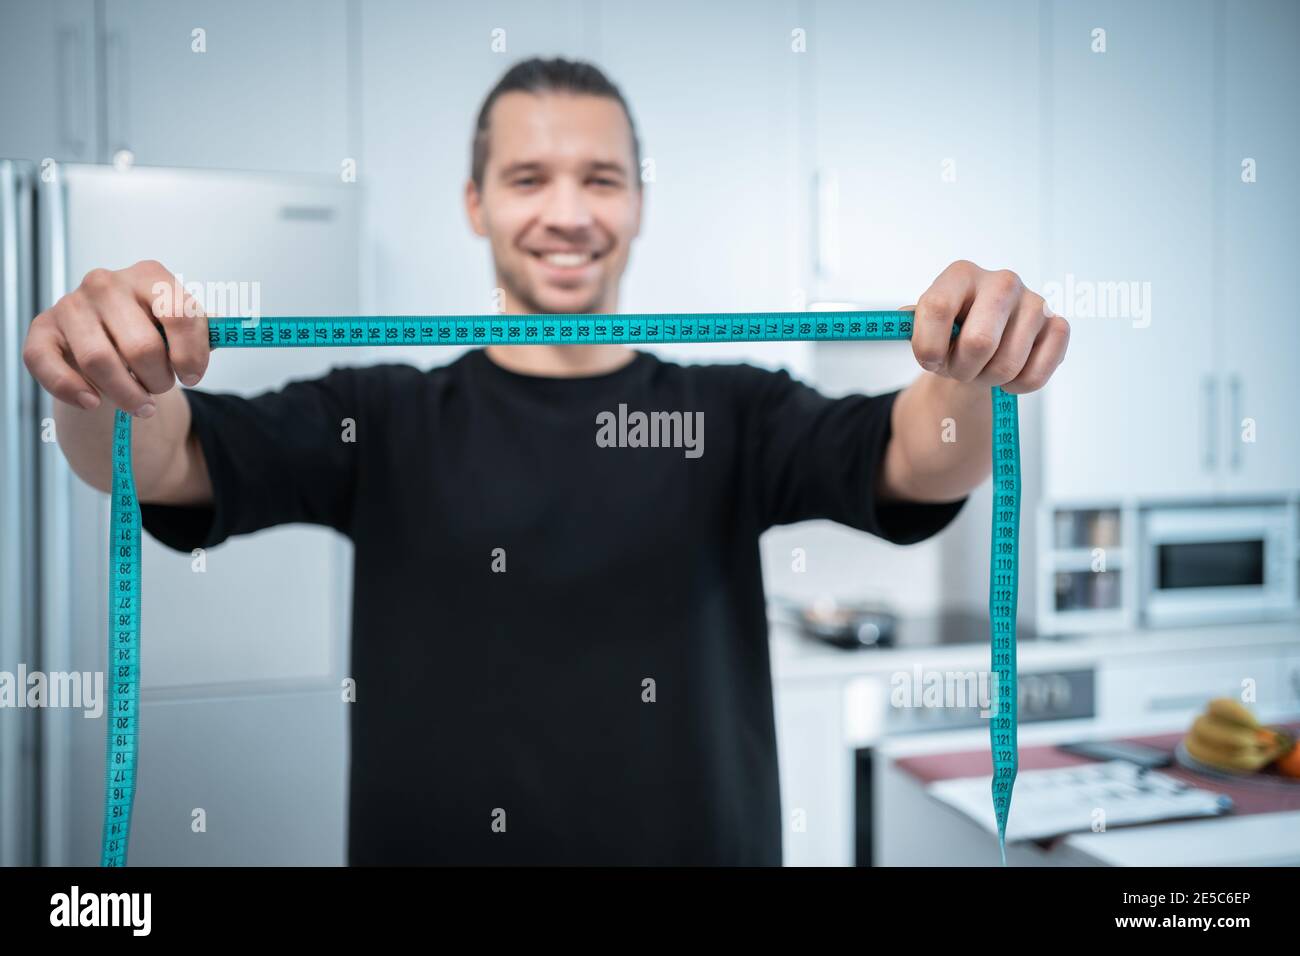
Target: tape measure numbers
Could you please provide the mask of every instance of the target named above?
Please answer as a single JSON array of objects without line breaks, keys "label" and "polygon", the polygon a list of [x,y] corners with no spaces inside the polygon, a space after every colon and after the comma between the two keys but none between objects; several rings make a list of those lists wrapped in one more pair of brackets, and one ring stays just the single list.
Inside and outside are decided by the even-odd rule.
[{"label": "tape measure numbers", "polygon": [[1013,788],[1018,769],[1018,703],[1016,649],[1016,617],[1017,613],[1021,484],[1018,408],[1016,396],[994,386],[992,390],[993,466],[992,534],[990,552],[989,598],[991,669],[994,676],[990,723],[990,740],[993,768],[992,791],[1002,865],[1006,866],[1006,831]]},{"label": "tape measure numbers", "polygon": [[141,573],[140,561],[141,522],[132,469],[131,446],[131,415],[118,409],[114,418],[111,519],[109,537],[108,655],[109,695],[103,836],[101,864],[105,866],[124,866],[135,790],[138,743]]},{"label": "tape measure numbers", "polygon": [[[412,345],[619,344],[830,341],[894,341],[911,339],[914,314],[904,311],[848,311],[819,313],[797,312],[593,315],[555,314],[524,316],[486,315],[220,318],[208,319],[210,345],[214,348],[349,347]],[[109,706],[102,866],[126,865],[138,756],[141,568],[140,563],[141,525],[131,463],[131,415],[119,410],[114,418],[113,477],[109,555]],[[990,741],[993,762],[992,795],[1002,861],[1005,866],[1005,833],[1017,768],[1016,614],[1018,583],[1018,539],[1021,489],[1017,396],[993,387],[993,512],[989,586],[990,635],[994,698],[991,702]]]}]

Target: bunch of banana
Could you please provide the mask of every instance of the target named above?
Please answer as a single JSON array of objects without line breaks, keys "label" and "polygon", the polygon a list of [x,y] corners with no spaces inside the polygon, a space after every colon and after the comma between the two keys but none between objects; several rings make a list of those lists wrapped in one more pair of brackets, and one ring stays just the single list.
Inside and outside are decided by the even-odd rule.
[{"label": "bunch of banana", "polygon": [[1248,708],[1230,697],[1211,700],[1204,714],[1197,717],[1184,740],[1185,749],[1195,759],[1218,768],[1240,772],[1258,771],[1292,749],[1294,742],[1288,734],[1277,729],[1262,726]]}]

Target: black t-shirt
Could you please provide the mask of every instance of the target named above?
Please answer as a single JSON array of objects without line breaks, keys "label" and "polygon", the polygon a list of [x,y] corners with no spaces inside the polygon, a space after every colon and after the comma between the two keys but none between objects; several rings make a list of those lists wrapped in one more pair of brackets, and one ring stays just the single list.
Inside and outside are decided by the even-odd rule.
[{"label": "black t-shirt", "polygon": [[[831,399],[785,374],[745,365],[681,366],[642,352],[612,373],[580,378],[544,378],[510,372],[478,350],[429,372],[402,365],[347,367],[252,398],[192,390],[187,392],[215,491],[212,508],[143,506],[143,527],[166,545],[185,551],[279,524],[303,521],[333,527],[354,541],[351,735],[349,863],[527,863],[780,864],[782,821],[759,535],[769,526],[824,517],[901,544],[922,540],[949,524],[967,499],[941,504],[881,502],[874,495],[896,392]],[[636,412],[702,413],[703,439],[657,418],[660,447],[633,447],[653,430],[637,427]]]}]

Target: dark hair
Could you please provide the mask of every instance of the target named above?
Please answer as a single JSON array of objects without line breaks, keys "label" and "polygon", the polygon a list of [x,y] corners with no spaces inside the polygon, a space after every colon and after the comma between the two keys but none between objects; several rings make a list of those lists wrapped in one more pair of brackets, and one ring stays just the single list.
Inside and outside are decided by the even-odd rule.
[{"label": "dark hair", "polygon": [[640,189],[640,144],[630,110],[620,90],[595,66],[588,63],[561,58],[543,59],[534,57],[517,63],[506,72],[486,97],[478,114],[472,142],[471,177],[476,186],[481,190],[488,156],[489,117],[492,106],[501,95],[516,91],[532,93],[557,92],[598,96],[613,99],[622,107],[631,131],[634,163],[630,174]]}]

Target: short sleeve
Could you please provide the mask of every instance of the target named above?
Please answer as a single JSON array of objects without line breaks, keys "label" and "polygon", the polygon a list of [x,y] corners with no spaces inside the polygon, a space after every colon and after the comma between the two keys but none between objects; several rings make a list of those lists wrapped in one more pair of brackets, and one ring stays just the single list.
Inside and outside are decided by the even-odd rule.
[{"label": "short sleeve", "polygon": [[338,368],[317,379],[292,381],[281,389],[250,397],[192,389],[185,392],[192,412],[191,429],[202,448],[213,488],[213,502],[207,506],[141,505],[142,527],[165,545],[182,551],[215,546],[230,537],[288,523],[317,523],[349,534],[357,472],[358,443],[349,439],[348,419],[356,433],[356,422],[365,415],[359,381],[364,369]]},{"label": "short sleeve", "polygon": [[919,542],[939,532],[954,519],[970,496],[939,503],[881,500],[876,492],[886,450],[892,434],[891,412],[899,390],[876,395],[855,394],[833,399],[783,372],[755,371],[761,378],[751,420],[758,449],[762,485],[761,502],[763,527],[814,519],[829,519],[900,545]]}]

